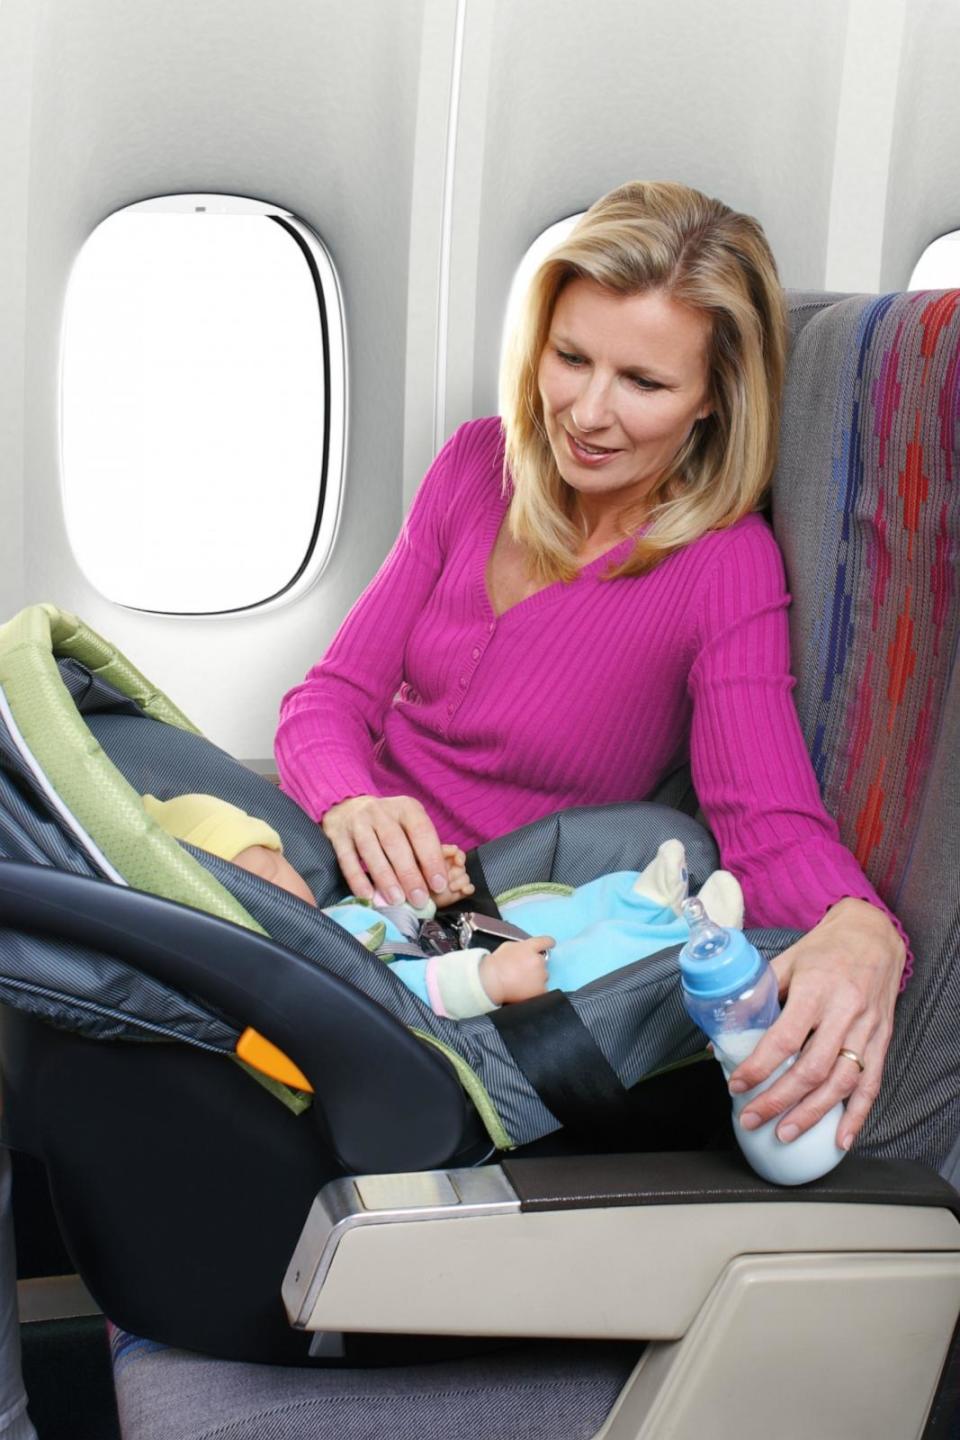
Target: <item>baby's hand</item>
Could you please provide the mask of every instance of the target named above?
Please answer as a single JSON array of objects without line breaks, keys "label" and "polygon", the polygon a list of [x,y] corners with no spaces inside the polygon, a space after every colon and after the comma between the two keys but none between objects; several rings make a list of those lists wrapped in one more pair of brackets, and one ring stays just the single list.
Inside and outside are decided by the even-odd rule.
[{"label": "baby's hand", "polygon": [[545,953],[556,944],[551,936],[538,936],[523,940],[506,942],[480,962],[479,978],[490,999],[497,1005],[525,1000],[545,992],[547,984],[547,957]]},{"label": "baby's hand", "polygon": [[265,880],[282,888],[312,906],[316,906],[316,900],[303,878],[285,858],[277,851],[262,845],[254,845],[247,848],[234,857],[233,863]]},{"label": "baby's hand", "polygon": [[451,905],[474,893],[475,887],[469,879],[465,866],[466,855],[461,848],[445,843],[442,847],[447,873],[446,886],[441,892],[432,894],[433,899],[438,908]]}]

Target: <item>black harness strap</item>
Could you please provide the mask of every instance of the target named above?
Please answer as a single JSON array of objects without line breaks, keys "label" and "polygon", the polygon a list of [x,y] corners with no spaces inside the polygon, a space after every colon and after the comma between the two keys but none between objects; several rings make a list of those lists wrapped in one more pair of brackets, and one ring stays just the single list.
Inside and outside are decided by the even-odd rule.
[{"label": "black harness strap", "polygon": [[503,1006],[489,1015],[517,1066],[561,1125],[594,1141],[609,1139],[613,1143],[620,1143],[636,1126],[636,1110],[633,1100],[563,991],[551,991],[524,1002]]},{"label": "black harness strap", "polygon": [[[626,1089],[563,991],[551,991],[522,1003],[504,1005],[489,1015],[507,1050],[536,1093],[562,1126],[593,1144],[620,1147],[634,1136],[645,1103],[639,1095]],[[466,868],[476,892],[451,910],[476,911],[502,919],[476,849],[467,853]],[[493,950],[499,942],[486,935],[482,942]]]},{"label": "black harness strap", "polygon": [[479,912],[493,918],[502,918],[498,907],[492,894],[477,850],[468,851],[466,858],[466,867],[469,879],[475,887],[474,892],[460,908]]}]

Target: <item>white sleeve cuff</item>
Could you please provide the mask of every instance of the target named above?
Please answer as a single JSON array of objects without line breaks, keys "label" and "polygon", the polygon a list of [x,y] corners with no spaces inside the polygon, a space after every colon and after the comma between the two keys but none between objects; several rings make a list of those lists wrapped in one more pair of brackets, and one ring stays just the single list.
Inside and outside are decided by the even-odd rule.
[{"label": "white sleeve cuff", "polygon": [[480,962],[490,953],[482,948],[441,954],[430,959],[428,974],[428,990],[432,982],[439,994],[444,1011],[451,1019],[463,1019],[488,1013],[497,1008],[482,985],[479,974]]}]

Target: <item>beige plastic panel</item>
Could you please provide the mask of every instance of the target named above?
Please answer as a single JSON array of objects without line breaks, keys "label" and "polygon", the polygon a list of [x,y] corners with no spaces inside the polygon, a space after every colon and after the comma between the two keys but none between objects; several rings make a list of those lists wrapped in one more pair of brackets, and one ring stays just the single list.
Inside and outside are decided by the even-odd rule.
[{"label": "beige plastic panel", "polygon": [[960,1306],[960,1256],[937,1254],[908,1256],[846,1255],[745,1258],[733,1261],[682,1342],[649,1346],[597,1440],[799,1440],[915,1440],[922,1431]]},{"label": "beige plastic panel", "polygon": [[360,1226],[344,1234],[308,1323],[307,1329],[563,1337],[675,1339],[684,1334],[728,1263],[742,1254],[767,1252],[960,1250],[960,1227],[949,1212],[911,1207],[784,1203],[772,1205],[660,1206],[538,1213]]}]

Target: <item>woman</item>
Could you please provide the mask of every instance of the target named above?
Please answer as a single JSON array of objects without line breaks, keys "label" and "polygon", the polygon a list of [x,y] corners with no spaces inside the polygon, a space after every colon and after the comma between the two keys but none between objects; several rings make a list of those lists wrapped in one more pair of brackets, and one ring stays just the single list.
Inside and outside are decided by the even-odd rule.
[{"label": "woman", "polygon": [[699,797],[727,868],[741,880],[750,924],[789,924],[810,932],[775,962],[787,1000],[782,1017],[730,1081],[737,1093],[756,1085],[803,1046],[803,1056],[741,1118],[748,1129],[791,1109],[777,1133],[788,1142],[844,1097],[848,1103],[838,1140],[850,1147],[877,1093],[906,952],[903,937],[848,851],[822,804],[791,700],[784,570],[772,533],[755,513],[774,469],[785,346],[784,300],[767,242],[756,222],[681,185],[634,183],[599,200],[537,272],[506,370],[504,417],[462,426],[433,464],[393,550],[320,662],[283,703],[276,753],[283,787],[323,826],[353,893],[422,901],[444,886],[441,842],[471,846],[564,807],[643,798],[688,753]]}]

